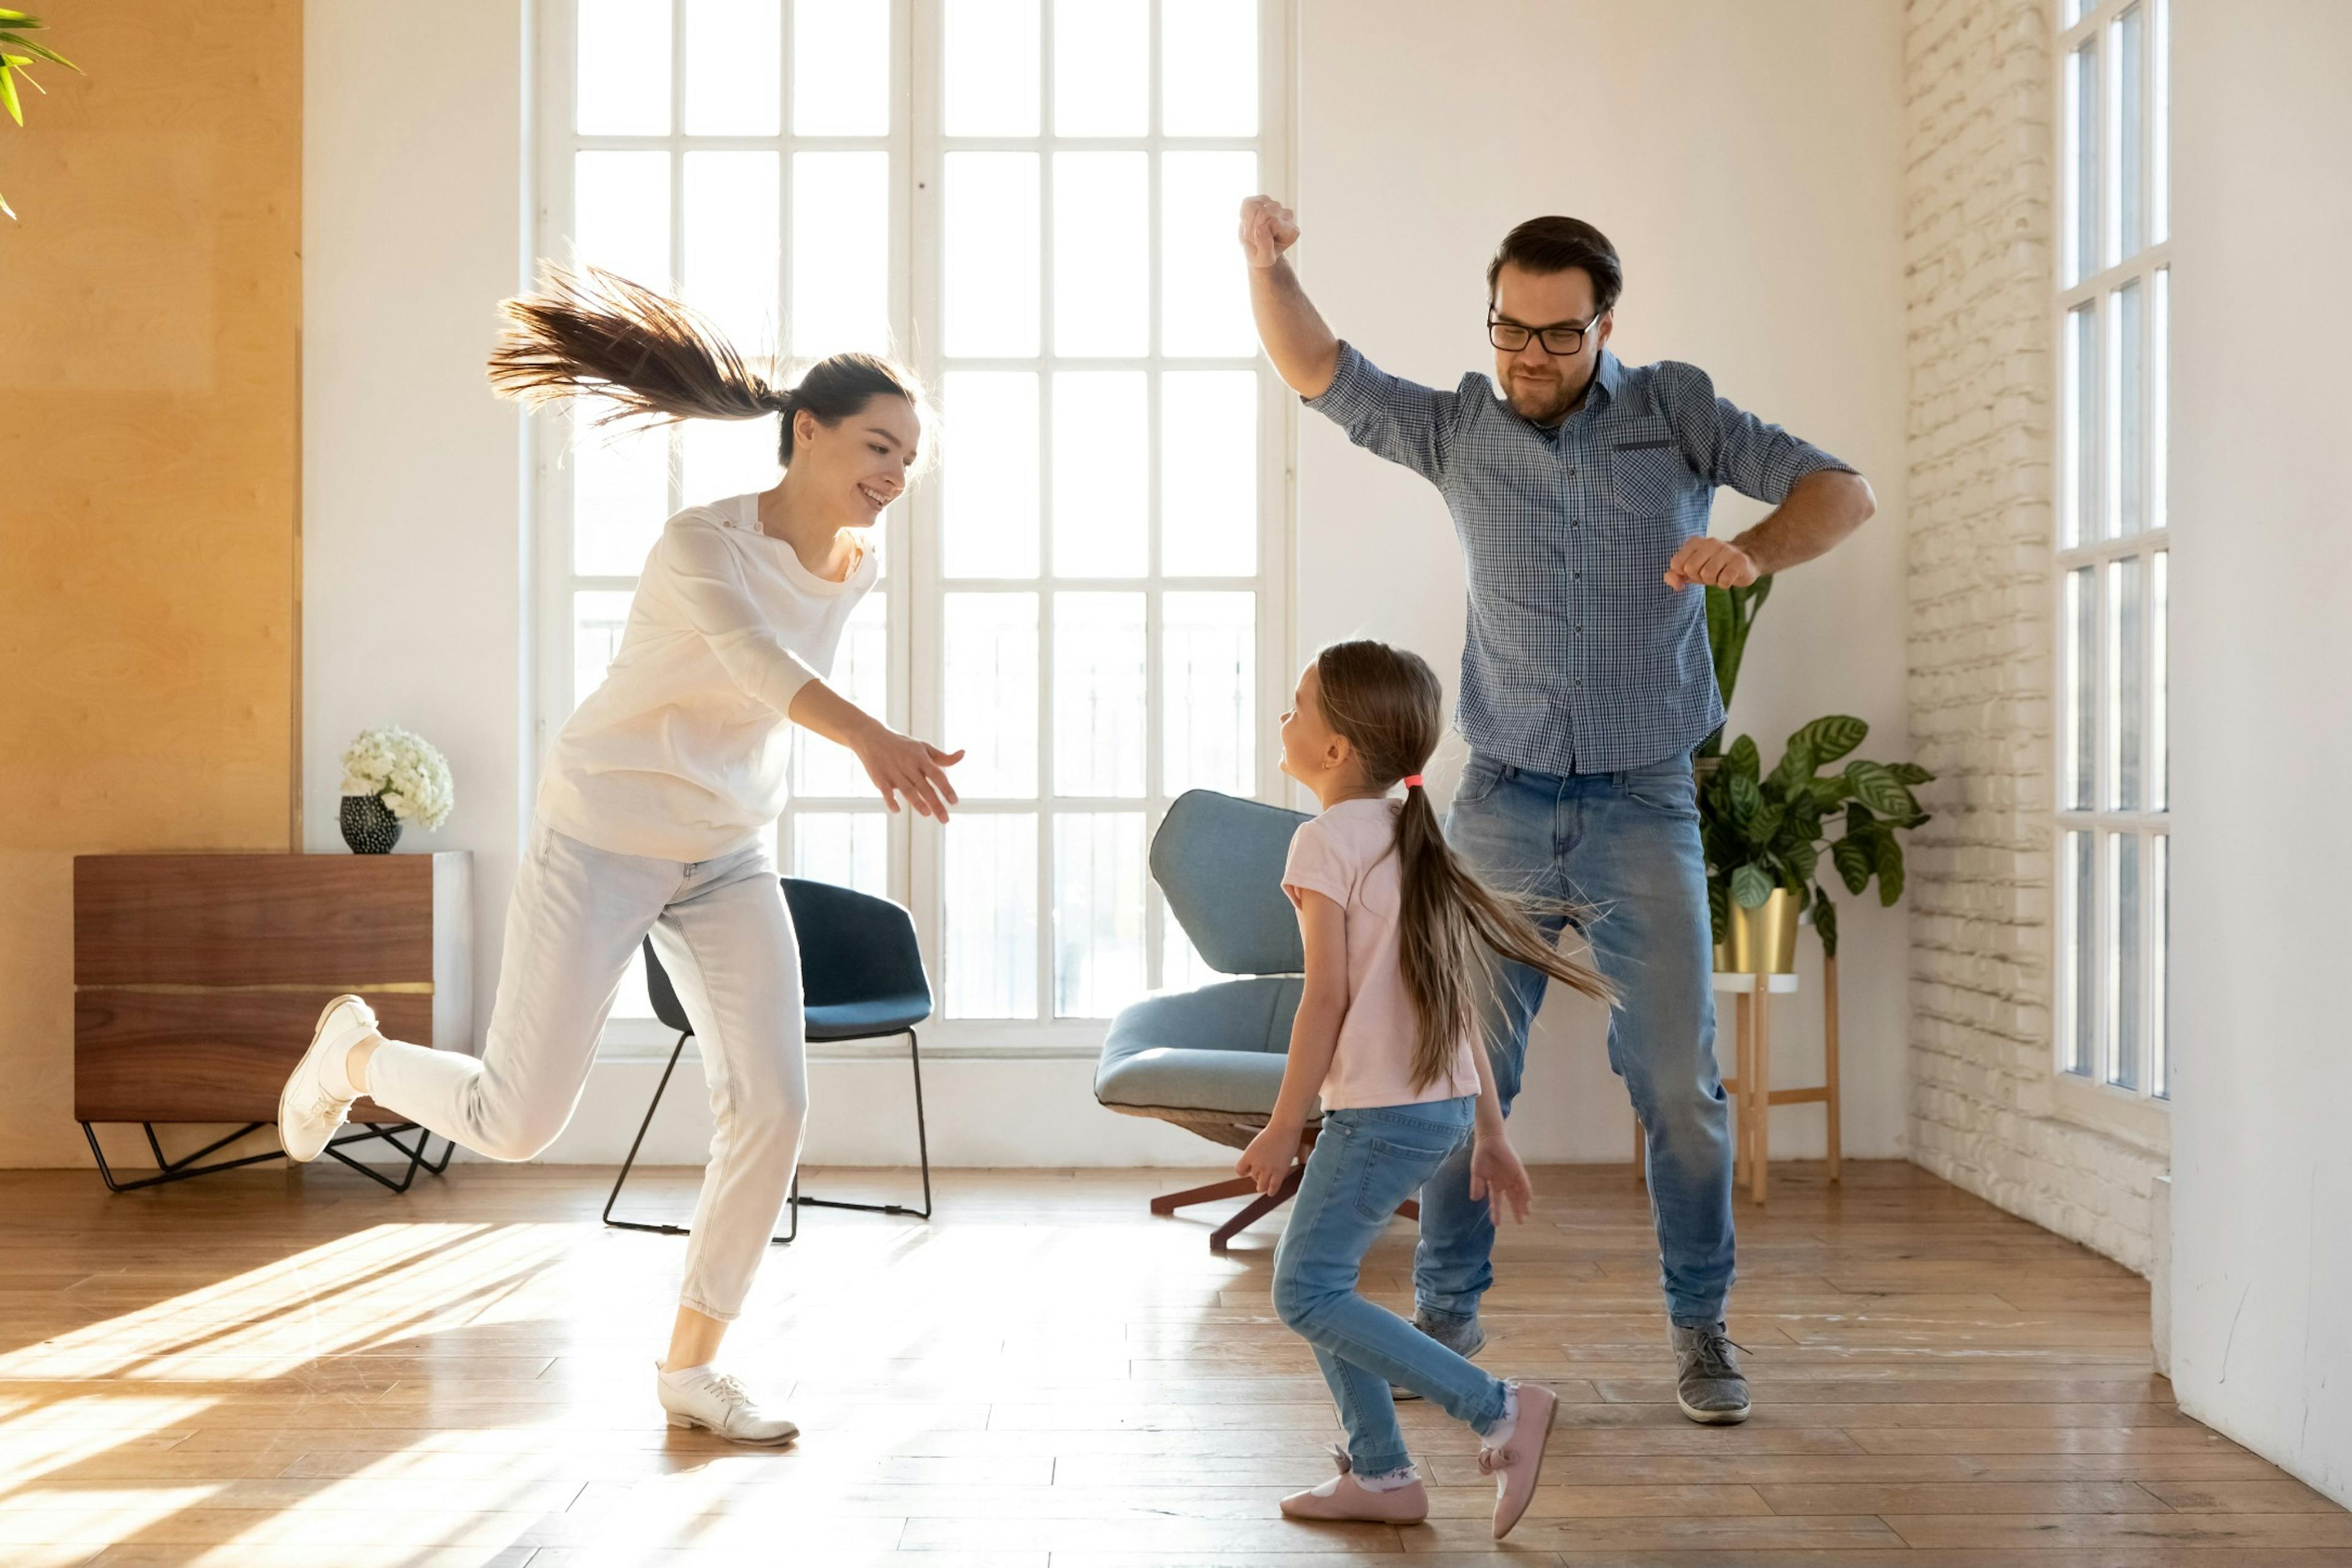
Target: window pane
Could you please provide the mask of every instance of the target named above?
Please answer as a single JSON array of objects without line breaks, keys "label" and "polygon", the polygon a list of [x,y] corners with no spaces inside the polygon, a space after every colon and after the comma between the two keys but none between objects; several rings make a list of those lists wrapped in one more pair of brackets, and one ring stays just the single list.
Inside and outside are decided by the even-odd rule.
[{"label": "window pane", "polygon": [[641,944],[632,951],[630,961],[615,996],[608,1017],[619,1019],[652,1019],[654,1016],[646,973],[643,948]]},{"label": "window pane", "polygon": [[671,41],[667,7],[648,7],[633,0],[579,0],[576,123],[581,134],[667,134],[670,129]]},{"label": "window pane", "polygon": [[578,261],[602,268],[654,289],[667,290],[670,285],[670,228],[669,154],[659,152],[582,152],[575,155],[573,243]]},{"label": "window pane", "polygon": [[2118,259],[2137,254],[2147,244],[2147,216],[2144,200],[2146,124],[2143,87],[2145,16],[2140,6],[2126,11],[2115,25],[2116,111],[2115,129],[2116,140],[2116,199],[2119,242]]},{"label": "window pane", "polygon": [[1167,153],[1162,161],[1162,353],[1173,355],[1255,355],[1258,346],[1248,302],[1246,268],[1234,258],[1232,232],[1241,201],[1257,189],[1256,154],[1245,152]]},{"label": "window pane", "polygon": [[2062,751],[2065,773],[2061,797],[2065,809],[2090,810],[2095,806],[2096,735],[2095,680],[2098,644],[2097,600],[2095,568],[2085,566],[2068,572],[2063,587],[2065,625],[2063,652],[2065,667],[2063,697],[2064,715]]},{"label": "window pane", "polygon": [[1039,159],[1034,153],[950,153],[945,156],[945,272],[943,300],[945,353],[958,356],[1034,356],[1039,350]]},{"label": "window pane", "polygon": [[1081,4],[1057,4],[1055,13],[1055,132],[1061,136],[1129,136],[1148,133],[1148,9],[1144,0],[1086,0]]},{"label": "window pane", "polygon": [[2158,270],[2153,276],[2148,355],[2147,430],[2146,466],[2147,494],[2147,525],[2152,531],[2168,527],[2168,268]]},{"label": "window pane", "polygon": [[1142,796],[1145,785],[1145,604],[1141,593],[1061,593],[1055,597],[1054,679],[1054,789],[1059,796]]},{"label": "window pane", "polygon": [[631,591],[577,591],[573,595],[573,704],[575,708],[602,684],[610,664],[621,646],[633,598]]},{"label": "window pane", "polygon": [[1038,133],[1040,26],[1038,0],[945,0],[945,133],[951,136],[1029,136]]},{"label": "window pane", "polygon": [[847,350],[884,353],[891,347],[888,310],[889,227],[888,205],[889,154],[882,152],[802,153],[793,158],[792,353],[809,359]]},{"label": "window pane", "polygon": [[2141,810],[2144,657],[2144,583],[2141,561],[2136,556],[2107,563],[2105,604],[2109,619],[2106,645],[2106,705],[2104,718],[2109,746],[2107,758],[2110,809],[2131,811]]},{"label": "window pane", "polygon": [[800,135],[887,135],[890,126],[890,22],[888,0],[794,0],[793,129]]},{"label": "window pane", "polygon": [[2149,777],[2149,811],[2168,812],[2168,552],[2158,552],[2152,557],[2147,629],[2150,644],[2150,682],[2147,748]]},{"label": "window pane", "polygon": [[667,431],[593,426],[589,422],[611,407],[598,400],[581,400],[571,408],[574,441],[571,452],[573,568],[579,574],[630,576],[638,574],[669,512],[668,440]]},{"label": "window pane", "polygon": [[2064,270],[2068,282],[2078,282],[2098,268],[2098,81],[2096,37],[2085,40],[2070,58],[2067,72],[2067,177],[2065,198],[2068,212],[2062,225],[2067,234],[2068,265]]},{"label": "window pane", "polygon": [[1181,5],[1162,4],[1162,129],[1169,135],[1255,135],[1258,121],[1257,15],[1256,0],[1184,0]]},{"label": "window pane", "polygon": [[948,593],[944,605],[945,714],[948,731],[940,742],[944,750],[968,749],[969,755],[953,772],[958,793],[968,798],[1026,798],[1037,795],[1037,595],[1031,593]]},{"label": "window pane", "polygon": [[1055,215],[1054,330],[1055,353],[1070,356],[1139,356],[1148,352],[1148,154],[1123,153],[1060,153],[1054,156]]},{"label": "window pane", "polygon": [[1171,575],[1251,575],[1257,570],[1257,378],[1254,372],[1171,372],[1161,378],[1162,442],[1161,570]]},{"label": "window pane", "polygon": [[687,301],[712,317],[740,351],[747,354],[772,354],[780,345],[778,291],[780,277],[779,194],[780,160],[773,152],[691,152],[685,155],[685,286]]},{"label": "window pane", "polygon": [[1144,372],[1061,372],[1054,377],[1054,572],[1063,577],[1132,577],[1146,574],[1149,452]]},{"label": "window pane", "polygon": [[2142,1038],[2140,840],[2136,833],[2109,834],[2114,902],[2108,917],[2111,939],[2108,1016],[2110,1031],[2109,1081],[2119,1088],[2137,1089],[2140,1083]]},{"label": "window pane", "polygon": [[1034,373],[950,371],[943,378],[945,414],[942,433],[942,551],[944,574],[950,577],[1034,577],[1039,557],[1038,378]]},{"label": "window pane", "polygon": [[1055,818],[1055,1015],[1066,1017],[1108,1017],[1141,995],[1145,989],[1143,927],[1144,859],[1143,813],[1066,814]]},{"label": "window pane", "polygon": [[846,887],[878,897],[888,897],[887,819],[880,813],[794,812],[790,818],[793,850],[791,876]]},{"label": "window pane", "polygon": [[765,490],[778,482],[782,472],[779,461],[780,420],[773,415],[761,419],[741,421],[690,420],[681,426],[683,455],[683,496],[688,505]]},{"label": "window pane", "polygon": [[2099,521],[2099,477],[2100,473],[2098,322],[2094,303],[2086,302],[2071,311],[2064,340],[2064,376],[2062,437],[2062,546],[2077,547],[2093,538]]},{"label": "window pane", "polygon": [[1159,900],[1162,924],[1161,945],[1161,969],[1159,988],[1164,991],[1186,990],[1232,978],[1213,970],[1200,955],[1162,898]]},{"label": "window pane", "polygon": [[1163,775],[1165,794],[1171,795],[1202,786],[1246,798],[1255,794],[1255,595],[1247,592],[1170,592],[1162,599]]},{"label": "window pane", "polygon": [[[888,659],[887,595],[869,593],[851,614],[830,671],[823,672],[830,686],[850,702],[879,719],[888,717]],[[793,793],[803,797],[873,799],[878,795],[855,753],[800,726],[793,726]]]},{"label": "window pane", "polygon": [[1036,1016],[1037,866],[1036,817],[1031,814],[956,814],[946,827],[944,883],[946,1001],[949,1015],[962,1017],[1033,1017]]},{"label": "window pane", "polygon": [[2149,96],[2149,239],[2159,243],[2168,237],[2169,122],[2169,0],[2149,0],[2151,17],[2151,76]]},{"label": "window pane", "polygon": [[2084,830],[2064,833],[2061,871],[2061,990],[2062,1059],[2069,1072],[2088,1076],[2093,1072],[2097,1038],[2097,981],[2095,835]]},{"label": "window pane", "polygon": [[2169,928],[2168,874],[2168,835],[2158,834],[2150,838],[2150,900],[2151,928],[2148,952],[2150,995],[2148,1025],[2150,1091],[2156,1098],[2168,1098],[2171,1078],[2168,1060],[2168,950]]},{"label": "window pane", "polygon": [[2114,446],[2108,478],[2115,495],[2114,528],[2118,536],[2137,533],[2146,527],[2146,479],[2147,449],[2144,418],[2146,382],[2143,343],[2145,295],[2140,283],[2133,282],[2113,295],[2115,395],[2111,428]]},{"label": "window pane", "polygon": [[[781,0],[688,0],[685,10],[686,94],[683,119],[689,135],[774,135],[781,128]],[[634,8],[640,16],[652,9],[642,5]]]}]

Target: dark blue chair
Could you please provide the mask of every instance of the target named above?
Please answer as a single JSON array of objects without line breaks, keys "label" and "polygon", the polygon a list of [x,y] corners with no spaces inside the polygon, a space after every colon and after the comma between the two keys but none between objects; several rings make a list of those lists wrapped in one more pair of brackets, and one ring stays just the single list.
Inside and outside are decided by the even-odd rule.
[{"label": "dark blue chair", "polygon": [[[824,1199],[800,1194],[797,1173],[787,1204],[791,1227],[771,1244],[787,1245],[796,1238],[800,1207],[817,1206],[929,1219],[933,1208],[917,1027],[931,1015],[933,1000],[911,917],[904,908],[888,900],[826,883],[784,877],[781,883],[795,930],[803,978],[806,1035],[811,1042],[861,1040],[907,1034],[913,1078],[922,1197],[921,1207]],[[680,1035],[603,1212],[605,1226],[679,1237],[690,1227],[614,1219],[613,1209],[694,1026],[648,940],[644,946],[648,988],[656,1016]]]},{"label": "dark blue chair", "polygon": [[[1150,843],[1150,868],[1176,919],[1211,969],[1244,978],[1145,998],[1119,1013],[1106,1036],[1094,1089],[1099,1104],[1118,1112],[1162,1120],[1231,1148],[1244,1148],[1268,1121],[1286,1069],[1289,1034],[1301,994],[1304,952],[1295,910],[1280,885],[1290,840],[1306,814],[1198,789],[1175,800]],[[1304,1171],[1299,1163],[1271,1196],[1256,1196],[1249,1180],[1235,1178],[1153,1198],[1150,1210],[1165,1216],[1190,1205],[1249,1194],[1254,1200],[1211,1235],[1211,1251],[1223,1254],[1233,1236],[1289,1199]],[[1306,1139],[1310,1144],[1320,1120],[1319,1109]]]}]

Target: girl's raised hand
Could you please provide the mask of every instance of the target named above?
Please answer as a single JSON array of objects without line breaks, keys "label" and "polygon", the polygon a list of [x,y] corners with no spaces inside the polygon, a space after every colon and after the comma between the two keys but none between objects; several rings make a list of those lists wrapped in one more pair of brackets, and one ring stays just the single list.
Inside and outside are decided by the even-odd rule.
[{"label": "girl's raised hand", "polygon": [[898,812],[901,795],[917,812],[944,823],[948,817],[948,806],[958,803],[958,797],[944,770],[962,760],[965,752],[946,752],[915,737],[905,735],[877,724],[856,748],[856,753],[891,812]]},{"label": "girl's raised hand", "polygon": [[1497,1219],[1507,1211],[1515,1222],[1525,1222],[1533,1199],[1531,1180],[1527,1170],[1506,1138],[1498,1137],[1479,1137],[1475,1143],[1469,1175],[1469,1195],[1473,1202],[1486,1198]]}]

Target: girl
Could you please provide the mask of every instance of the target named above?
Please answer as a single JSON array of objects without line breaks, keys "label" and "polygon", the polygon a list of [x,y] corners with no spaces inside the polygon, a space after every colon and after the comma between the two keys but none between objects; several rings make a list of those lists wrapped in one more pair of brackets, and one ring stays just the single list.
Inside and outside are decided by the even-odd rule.
[{"label": "girl", "polygon": [[489,360],[493,387],[529,405],[589,393],[618,405],[610,419],[781,418],[781,482],[764,491],[689,508],[669,520],[646,563],[621,646],[604,682],[569,719],[546,756],[534,823],[509,907],[497,996],[481,1058],[383,1039],[365,1002],[349,994],[330,1003],[281,1096],[278,1130],[290,1159],[315,1159],[360,1095],[494,1160],[527,1161],[549,1146],[572,1115],[624,970],[648,932],[696,1026],[718,1127],[686,1254],[681,1302],[656,1388],[669,1422],[756,1444],[789,1441],[798,1428],[711,1365],[730,1321],[737,1317],[790,1189],[806,1111],[803,990],[793,931],[776,870],[757,836],[783,808],[791,723],[849,747],[895,813],[900,799],[941,822],[957,797],[944,770],[961,758],[895,731],[839,697],[823,680],[850,615],[878,573],[864,533],[906,489],[917,463],[925,410],[908,374],[867,353],[841,353],[818,363],[790,390],[772,384],[698,315],[662,295],[592,268],[583,276],[551,268],[542,292],[507,302],[508,329]]},{"label": "girl", "polygon": [[[1480,1469],[1498,1479],[1493,1535],[1506,1536],[1532,1499],[1558,1399],[1548,1387],[1493,1378],[1412,1324],[1355,1293],[1361,1260],[1391,1218],[1467,1136],[1473,1140],[1470,1192],[1525,1219],[1532,1185],[1507,1139],[1491,1066],[1479,1042],[1478,982],[1496,952],[1605,1000],[1606,982],[1557,952],[1513,902],[1479,882],[1447,848],[1420,777],[1442,734],[1442,687],[1420,657],[1375,641],[1327,647],[1304,671],[1281,728],[1282,770],[1316,793],[1324,811],[1295,834],[1284,875],[1305,939],[1305,983],[1276,1110],[1236,1168],[1270,1194],[1288,1172],[1318,1092],[1325,1112],[1276,1254],[1273,1299],[1283,1321],[1308,1340],[1336,1401],[1347,1438],[1335,1479],[1281,1501],[1291,1518],[1414,1522],[1427,1516],[1427,1498],[1396,1422],[1391,1384],[1420,1395],[1481,1433]],[[1386,797],[1402,782],[1402,803]]]}]

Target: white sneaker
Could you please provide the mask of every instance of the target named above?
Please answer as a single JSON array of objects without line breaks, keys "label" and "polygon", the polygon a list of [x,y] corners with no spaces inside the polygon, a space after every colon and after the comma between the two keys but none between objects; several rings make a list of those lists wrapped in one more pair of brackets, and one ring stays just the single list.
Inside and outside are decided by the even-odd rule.
[{"label": "white sneaker", "polygon": [[369,1006],[358,995],[345,994],[333,998],[320,1016],[310,1046],[292,1070],[281,1093],[278,1128],[286,1155],[297,1163],[315,1160],[347,1118],[353,1100],[329,1088],[322,1072],[326,1063],[334,1062],[338,1078],[352,1048],[377,1030],[377,1018]]},{"label": "white sneaker", "polygon": [[669,1426],[684,1428],[701,1427],[725,1438],[749,1444],[772,1445],[789,1442],[799,1435],[796,1424],[758,1405],[738,1380],[730,1375],[703,1371],[680,1378],[660,1370],[657,1361],[657,1390]]}]

